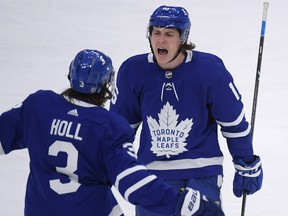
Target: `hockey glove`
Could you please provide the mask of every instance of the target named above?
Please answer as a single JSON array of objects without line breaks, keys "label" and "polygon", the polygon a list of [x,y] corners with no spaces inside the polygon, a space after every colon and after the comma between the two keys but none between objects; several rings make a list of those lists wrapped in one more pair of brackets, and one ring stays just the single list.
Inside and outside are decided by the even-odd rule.
[{"label": "hockey glove", "polygon": [[180,194],[180,196],[176,209],[176,216],[224,216],[224,214],[221,208],[215,204],[214,204],[204,196],[200,194],[200,192],[187,187],[187,188],[183,190]]},{"label": "hockey glove", "polygon": [[260,189],[262,185],[263,175],[262,167],[262,163],[260,157],[255,155],[254,156],[254,161],[250,163],[246,163],[242,160],[241,159],[235,160],[237,159],[233,160],[235,169],[236,170],[233,183],[233,192],[236,197],[241,197],[244,190],[248,195],[254,193]]}]

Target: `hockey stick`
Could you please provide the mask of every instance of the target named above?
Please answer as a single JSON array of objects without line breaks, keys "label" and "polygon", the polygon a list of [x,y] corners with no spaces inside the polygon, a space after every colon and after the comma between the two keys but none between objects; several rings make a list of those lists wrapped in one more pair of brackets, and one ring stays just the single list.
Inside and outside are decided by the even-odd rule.
[{"label": "hockey stick", "polygon": [[[269,4],[268,2],[264,2],[263,5],[263,13],[261,31],[260,41],[259,45],[258,58],[257,66],[255,83],[254,90],[253,103],[252,107],[251,124],[251,137],[253,141],[254,126],[255,124],[256,111],[258,95],[259,83],[260,82],[261,68],[262,59],[264,43],[264,39],[266,26],[266,22],[268,9]],[[246,191],[243,191],[242,203],[241,216],[244,216],[245,214],[246,201],[247,193]]]}]

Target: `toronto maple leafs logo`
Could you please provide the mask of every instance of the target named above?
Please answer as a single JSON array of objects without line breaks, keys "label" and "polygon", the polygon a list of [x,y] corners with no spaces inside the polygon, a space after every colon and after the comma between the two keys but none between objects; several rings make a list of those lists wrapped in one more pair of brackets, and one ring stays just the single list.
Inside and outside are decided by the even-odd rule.
[{"label": "toronto maple leafs logo", "polygon": [[187,145],[186,140],[187,136],[188,136],[193,124],[192,119],[186,119],[182,121],[178,124],[178,118],[179,116],[168,101],[163,107],[158,115],[159,119],[159,123],[154,119],[150,116],[147,116],[147,120],[150,131],[150,133],[152,140],[152,147],[149,149],[157,156],[161,156],[166,155],[167,158],[169,158],[173,155],[177,155],[188,150],[184,147]]}]

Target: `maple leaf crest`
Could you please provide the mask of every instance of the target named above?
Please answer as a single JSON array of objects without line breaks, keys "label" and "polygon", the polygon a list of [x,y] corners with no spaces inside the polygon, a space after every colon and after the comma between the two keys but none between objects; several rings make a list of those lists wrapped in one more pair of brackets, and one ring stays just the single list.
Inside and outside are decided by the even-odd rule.
[{"label": "maple leaf crest", "polygon": [[149,149],[157,156],[161,156],[166,155],[167,159],[171,157],[171,155],[177,155],[188,150],[184,147],[187,145],[186,140],[188,136],[193,124],[192,119],[188,119],[183,120],[177,125],[179,116],[168,101],[163,107],[158,114],[159,122],[150,116],[147,116],[147,120],[150,131],[152,142],[152,147]]}]

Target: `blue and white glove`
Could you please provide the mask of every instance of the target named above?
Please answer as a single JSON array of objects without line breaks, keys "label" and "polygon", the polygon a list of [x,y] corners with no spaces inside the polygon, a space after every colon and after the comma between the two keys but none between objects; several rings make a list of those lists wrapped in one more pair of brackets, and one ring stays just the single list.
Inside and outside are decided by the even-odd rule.
[{"label": "blue and white glove", "polygon": [[260,189],[262,185],[263,175],[262,164],[261,160],[259,156],[254,155],[254,159],[255,160],[250,163],[246,163],[242,160],[240,159],[236,160],[233,160],[235,169],[236,170],[233,183],[233,192],[236,197],[241,197],[244,191],[249,195],[254,193]]},{"label": "blue and white glove", "polygon": [[176,208],[176,216],[224,216],[224,214],[220,206],[218,206],[212,202],[205,196],[200,194],[200,192],[187,187],[180,193],[180,197]]}]

